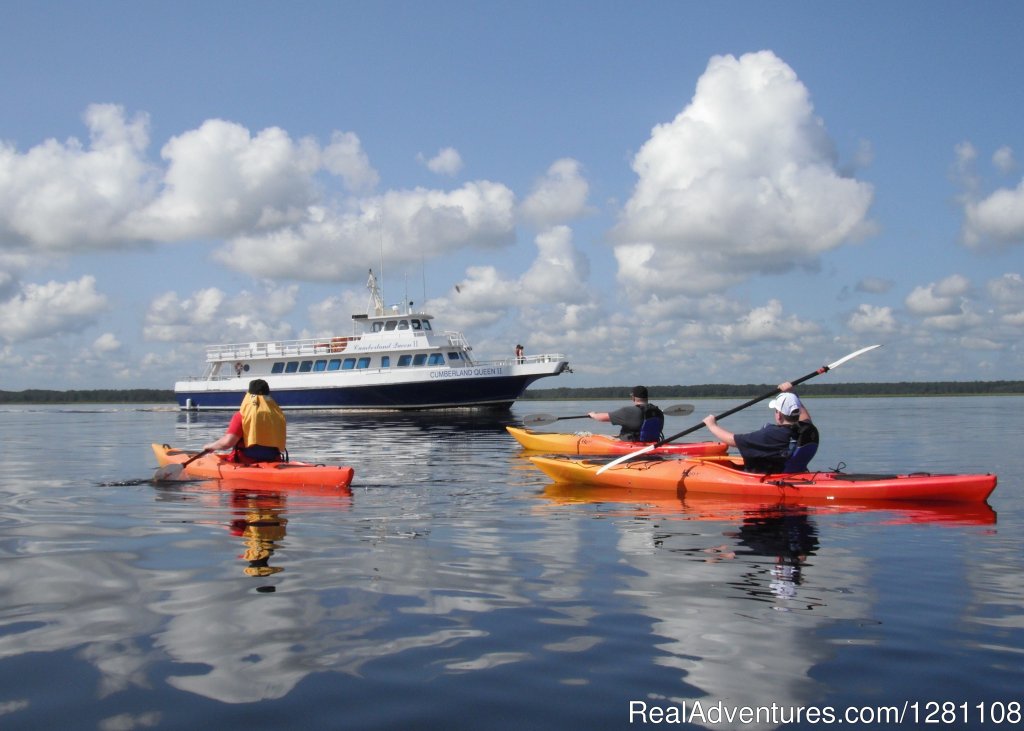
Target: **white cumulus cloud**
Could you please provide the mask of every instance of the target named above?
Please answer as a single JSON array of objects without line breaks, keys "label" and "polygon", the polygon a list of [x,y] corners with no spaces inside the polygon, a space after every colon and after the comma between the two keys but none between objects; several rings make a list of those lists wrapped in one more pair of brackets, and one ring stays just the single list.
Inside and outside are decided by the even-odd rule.
[{"label": "white cumulus cloud", "polygon": [[302,222],[261,235],[239,236],[229,241],[216,255],[224,265],[258,277],[295,279],[307,281],[362,281],[367,271],[381,256],[392,265],[421,261],[465,248],[496,248],[513,244],[515,232],[515,196],[505,185],[477,180],[450,191],[419,188],[412,190],[389,192],[379,198],[354,202],[352,210],[318,207],[309,207]]},{"label": "white cumulus cloud", "polygon": [[961,275],[953,275],[939,282],[917,287],[906,297],[905,304],[910,313],[919,316],[934,316],[948,314],[958,309],[962,299],[968,295],[971,288],[969,280]]},{"label": "white cumulus cloud", "polygon": [[113,248],[135,237],[124,228],[126,219],[150,198],[157,170],[145,161],[144,151],[148,144],[148,117],[142,113],[127,121],[123,108],[115,105],[99,104],[89,106],[83,116],[90,133],[88,145],[73,137],[63,142],[49,139],[21,154],[13,145],[0,142],[0,248],[24,247],[47,251],[70,252],[81,250]]},{"label": "white cumulus cloud", "polygon": [[25,284],[17,295],[0,304],[0,336],[9,342],[14,343],[66,333],[76,332],[95,322],[97,318],[108,306],[107,298],[95,289],[96,281],[94,277],[87,275],[75,281],[67,282],[51,281],[45,284]]},{"label": "white cumulus cloud", "polygon": [[869,333],[885,334],[894,332],[899,328],[892,309],[886,306],[877,306],[862,304],[847,318],[847,326],[852,332],[860,334]]},{"label": "white cumulus cloud", "polygon": [[319,150],[312,140],[295,142],[280,128],[268,128],[254,135],[242,125],[217,119],[205,121],[200,127],[173,138],[164,145],[160,155],[169,162],[159,196],[133,217],[131,223],[139,236],[162,241],[207,237],[224,237],[250,231],[274,228],[300,218],[314,198],[312,176],[320,164]]},{"label": "white cumulus cloud", "polygon": [[868,232],[872,226],[866,218],[873,194],[871,186],[839,174],[834,150],[821,120],[815,115],[808,92],[791,68],[769,51],[741,56],[712,57],[690,103],[673,121],[657,126],[632,163],[639,180],[614,232],[620,281],[637,292],[673,292],[681,290],[696,294],[723,288],[755,273],[778,272],[810,263],[820,254]]},{"label": "white cumulus cloud", "polygon": [[451,147],[442,148],[434,157],[428,159],[421,153],[418,158],[428,169],[437,174],[451,176],[457,174],[463,168],[463,162],[461,156],[457,150]]},{"label": "white cumulus cloud", "polygon": [[342,178],[349,190],[357,192],[374,188],[379,183],[379,175],[370,163],[357,134],[336,131],[332,135],[330,144],[323,150],[322,159],[325,169]]},{"label": "white cumulus cloud", "polygon": [[980,200],[968,200],[964,205],[964,214],[965,218],[962,234],[964,242],[971,248],[1003,248],[1024,243],[1024,179],[1015,188],[998,190]]},{"label": "white cumulus cloud", "polygon": [[563,158],[552,164],[545,175],[535,186],[533,190],[521,205],[521,212],[525,218],[540,227],[545,227],[565,223],[584,214],[587,210],[587,200],[589,192],[589,184],[583,175],[579,162],[569,158]]}]

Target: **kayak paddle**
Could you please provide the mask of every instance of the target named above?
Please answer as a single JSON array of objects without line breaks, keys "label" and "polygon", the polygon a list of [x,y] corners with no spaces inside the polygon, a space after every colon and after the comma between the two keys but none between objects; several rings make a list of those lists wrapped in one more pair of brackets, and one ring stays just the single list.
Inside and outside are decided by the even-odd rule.
[{"label": "kayak paddle", "polygon": [[[541,426],[553,423],[561,420],[580,419],[589,418],[589,414],[557,417],[546,413],[526,415],[523,419],[524,426]],[[662,413],[666,416],[688,415],[694,411],[694,406],[691,404],[678,404],[664,408]]]},{"label": "kayak paddle", "polygon": [[[706,425],[702,422],[690,428],[661,440],[644,448],[618,458],[601,467],[596,473],[599,474],[621,463],[651,451],[660,446],[703,428]],[[880,345],[872,345],[851,353],[836,361],[790,382],[793,387],[818,375],[825,373],[854,358],[864,353],[882,346]],[[780,390],[776,388],[762,395],[752,399],[715,417],[717,421],[780,393]]]},{"label": "kayak paddle", "polygon": [[157,469],[154,475],[154,481],[164,481],[176,479],[186,467],[194,461],[211,452],[211,450],[203,450],[194,455],[182,463],[175,463],[166,465]]}]

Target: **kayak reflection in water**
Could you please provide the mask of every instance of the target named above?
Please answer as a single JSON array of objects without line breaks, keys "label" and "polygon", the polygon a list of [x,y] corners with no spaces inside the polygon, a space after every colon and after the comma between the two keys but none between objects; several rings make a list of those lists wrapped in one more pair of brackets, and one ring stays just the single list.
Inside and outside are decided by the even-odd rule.
[{"label": "kayak reflection in water", "polygon": [[230,527],[232,534],[243,538],[246,549],[241,556],[247,563],[244,573],[249,576],[264,577],[283,571],[281,567],[269,565],[270,558],[286,534],[287,519],[282,516],[281,499],[264,496],[255,496],[240,492],[233,495],[233,499],[239,507],[244,509],[244,516],[231,521]]}]

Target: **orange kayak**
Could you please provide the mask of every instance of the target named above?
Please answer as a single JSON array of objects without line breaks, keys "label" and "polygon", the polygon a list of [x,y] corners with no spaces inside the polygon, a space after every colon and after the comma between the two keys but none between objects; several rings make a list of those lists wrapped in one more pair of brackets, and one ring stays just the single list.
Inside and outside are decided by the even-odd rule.
[{"label": "orange kayak", "polygon": [[597,471],[607,463],[603,460],[539,456],[530,458],[533,463],[556,482],[668,492],[675,494],[700,493],[740,496],[768,496],[776,498],[796,498],[969,502],[984,501],[996,487],[997,477],[993,474],[859,474],[830,471],[789,474],[762,474],[743,472],[741,457],[677,458],[643,458],[622,463],[598,475]]},{"label": "orange kayak", "polygon": [[[347,489],[354,477],[354,469],[349,466],[314,464],[295,461],[240,464],[227,461],[220,455],[211,452],[194,460],[184,468],[183,473],[186,477],[197,479],[215,479],[273,485],[284,488],[291,487],[324,487]],[[160,467],[187,462],[195,454],[156,443],[151,445]]]},{"label": "orange kayak", "polygon": [[[585,455],[619,455],[634,452],[650,445],[643,442],[622,441],[607,435],[539,432],[524,428],[508,426],[505,428],[525,449],[550,453]],[[711,441],[690,443],[666,443],[648,454],[670,454],[700,456],[723,455],[728,451],[728,445],[722,442]]]}]

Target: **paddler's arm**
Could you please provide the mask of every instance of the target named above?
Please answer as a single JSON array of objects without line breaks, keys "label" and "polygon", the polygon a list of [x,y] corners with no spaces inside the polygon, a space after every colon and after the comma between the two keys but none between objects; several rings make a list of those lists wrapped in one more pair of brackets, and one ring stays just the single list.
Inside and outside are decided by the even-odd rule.
[{"label": "paddler's arm", "polygon": [[225,432],[219,439],[204,446],[204,450],[211,451],[216,451],[230,449],[234,448],[242,438],[244,431],[240,412],[236,412],[233,416]]},{"label": "paddler's arm", "polygon": [[589,417],[598,421],[606,422],[610,422],[610,414],[606,412],[588,412]]},{"label": "paddler's arm", "polygon": [[[802,399],[800,399],[800,408],[799,421],[811,421],[811,417]],[[778,389],[781,392],[791,391],[793,387],[789,381],[779,384]]]},{"label": "paddler's arm", "polygon": [[735,435],[727,430],[719,426],[714,415],[709,415],[702,421],[716,438],[732,447],[736,447]]},{"label": "paddler's arm", "polygon": [[231,433],[225,433],[222,437],[215,441],[204,445],[203,450],[206,451],[220,451],[234,448],[240,438],[238,435]]}]

